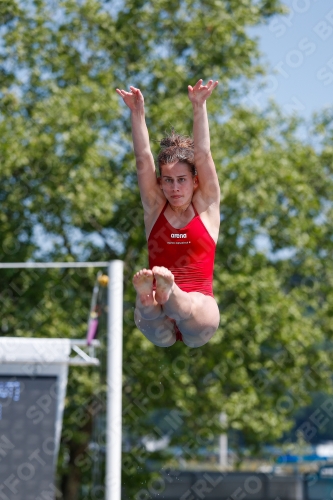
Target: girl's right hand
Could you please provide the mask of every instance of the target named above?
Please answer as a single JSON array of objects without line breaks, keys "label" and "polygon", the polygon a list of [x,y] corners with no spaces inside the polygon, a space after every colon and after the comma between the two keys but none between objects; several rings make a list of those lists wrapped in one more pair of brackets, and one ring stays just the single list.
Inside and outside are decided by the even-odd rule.
[{"label": "girl's right hand", "polygon": [[144,109],[144,99],[140,89],[130,86],[130,92],[123,90],[116,89],[116,91],[123,99],[125,103],[129,108],[132,111],[143,111]]}]

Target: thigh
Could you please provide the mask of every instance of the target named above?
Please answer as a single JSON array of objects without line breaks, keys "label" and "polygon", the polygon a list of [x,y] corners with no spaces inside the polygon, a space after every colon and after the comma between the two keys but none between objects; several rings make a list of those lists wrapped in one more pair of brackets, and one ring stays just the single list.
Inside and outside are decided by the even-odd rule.
[{"label": "thigh", "polygon": [[220,320],[220,313],[216,302],[214,298],[197,292],[189,292],[192,302],[192,313],[189,319],[177,322],[177,325],[182,334],[183,338],[185,344],[191,347],[198,347],[207,343],[217,330]]}]

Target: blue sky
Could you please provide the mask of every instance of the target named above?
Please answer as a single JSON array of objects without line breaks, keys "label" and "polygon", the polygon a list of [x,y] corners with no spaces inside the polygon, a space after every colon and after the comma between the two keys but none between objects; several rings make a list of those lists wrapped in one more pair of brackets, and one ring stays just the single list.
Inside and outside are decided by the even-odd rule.
[{"label": "blue sky", "polygon": [[268,98],[274,98],[286,113],[296,112],[307,118],[314,112],[333,104],[333,0],[287,0],[282,3],[289,8],[289,14],[282,16],[274,16],[266,25],[251,30],[259,39],[259,46],[263,55],[263,59],[269,66],[267,81],[267,87],[264,91],[255,86],[252,91],[244,100],[253,105],[264,106]]}]

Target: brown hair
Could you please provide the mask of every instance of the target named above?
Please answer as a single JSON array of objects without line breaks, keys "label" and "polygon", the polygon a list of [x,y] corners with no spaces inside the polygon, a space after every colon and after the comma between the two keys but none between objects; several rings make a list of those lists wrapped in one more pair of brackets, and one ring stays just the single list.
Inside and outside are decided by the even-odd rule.
[{"label": "brown hair", "polygon": [[158,155],[157,159],[159,167],[160,173],[161,175],[161,166],[164,164],[173,163],[177,161],[183,162],[188,164],[190,168],[193,176],[197,174],[194,162],[194,142],[191,137],[183,136],[176,133],[172,130],[171,134],[163,138],[160,142],[161,149]]}]

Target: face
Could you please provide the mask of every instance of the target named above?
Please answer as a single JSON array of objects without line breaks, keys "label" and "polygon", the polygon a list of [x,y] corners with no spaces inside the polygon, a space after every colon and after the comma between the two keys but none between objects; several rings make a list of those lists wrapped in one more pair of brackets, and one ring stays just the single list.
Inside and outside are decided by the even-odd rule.
[{"label": "face", "polygon": [[193,176],[190,166],[187,163],[179,162],[167,164],[162,165],[161,170],[160,186],[166,198],[171,205],[180,207],[189,203],[198,184],[197,176]]}]

